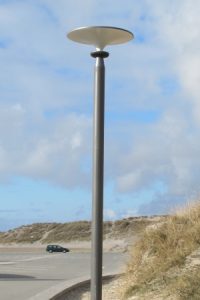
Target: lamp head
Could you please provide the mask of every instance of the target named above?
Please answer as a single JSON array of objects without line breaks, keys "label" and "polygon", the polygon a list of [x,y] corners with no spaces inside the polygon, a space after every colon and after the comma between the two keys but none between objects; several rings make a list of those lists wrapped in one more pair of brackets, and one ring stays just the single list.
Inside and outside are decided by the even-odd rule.
[{"label": "lamp head", "polygon": [[127,30],[115,27],[105,26],[92,26],[90,27],[81,27],[73,30],[67,34],[67,37],[72,40],[76,42],[95,46],[95,47],[98,51],[102,51],[107,45],[112,45],[124,43],[129,41],[133,39],[134,37],[133,33]]}]

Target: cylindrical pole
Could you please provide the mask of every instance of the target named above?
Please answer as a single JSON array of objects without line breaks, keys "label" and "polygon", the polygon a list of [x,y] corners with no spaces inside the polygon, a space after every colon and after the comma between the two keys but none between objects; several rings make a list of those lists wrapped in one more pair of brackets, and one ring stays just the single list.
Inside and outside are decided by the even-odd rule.
[{"label": "cylindrical pole", "polygon": [[104,109],[105,79],[105,75],[104,58],[109,56],[108,52],[102,51],[97,51],[92,53],[91,52],[91,56],[96,58],[95,72],[94,91],[94,100],[93,133],[93,178],[92,201],[92,243],[91,266],[91,300],[102,300],[102,266],[103,232],[103,188],[104,166]]}]

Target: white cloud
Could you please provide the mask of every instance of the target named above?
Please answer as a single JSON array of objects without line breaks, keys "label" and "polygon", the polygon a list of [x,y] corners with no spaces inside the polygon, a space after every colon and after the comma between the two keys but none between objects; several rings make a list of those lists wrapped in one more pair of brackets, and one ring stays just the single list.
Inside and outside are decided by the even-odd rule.
[{"label": "white cloud", "polygon": [[113,220],[116,219],[117,214],[116,213],[114,210],[110,209],[105,209],[104,211],[104,215],[105,219]]},{"label": "white cloud", "polygon": [[75,149],[81,147],[82,142],[82,138],[80,132],[78,132],[72,137],[71,142],[71,147],[73,151]]},{"label": "white cloud", "polygon": [[[125,27],[135,32],[135,41],[125,45],[109,48],[110,56],[106,61],[106,147],[105,159],[106,179],[113,180],[118,193],[133,193],[150,187],[161,180],[167,188],[167,194],[182,197],[199,192],[200,167],[199,158],[200,91],[199,87],[200,71],[200,41],[198,9],[200,5],[198,1],[127,1],[124,7],[121,1],[115,1],[115,6],[105,1],[66,1],[40,0],[27,2],[21,1],[5,2],[1,4],[0,17],[0,55],[1,63],[0,86],[0,180],[14,176],[27,176],[32,178],[48,180],[54,183],[70,187],[88,186],[91,176],[91,168],[84,168],[91,156],[92,72],[94,61],[89,57],[90,47],[73,44],[65,38],[66,32],[75,27],[94,24],[105,24]],[[156,112],[158,116],[154,121],[136,120],[132,117],[127,117],[129,112]],[[125,114],[124,119],[120,119],[119,114]]]},{"label": "white cloud", "polygon": [[130,191],[135,189],[139,187],[138,186],[141,180],[142,174],[142,170],[136,169],[138,170],[133,170],[133,171],[129,173],[125,173],[125,174],[119,177],[118,181],[118,185],[119,191],[124,192]]},{"label": "white cloud", "polygon": [[56,127],[49,132],[46,132],[46,136],[40,138],[34,142],[34,147],[29,149],[27,152],[27,156],[21,169],[23,174],[29,176],[40,177],[44,179],[48,179],[53,182],[69,187],[73,187],[87,185],[90,181],[90,175],[81,167],[83,159],[88,156],[89,151],[90,153],[91,146],[88,142],[88,135],[90,131],[91,124],[90,120],[82,116],[71,115],[56,124]]},{"label": "white cloud", "polygon": [[[118,169],[118,190],[120,192],[137,192],[144,187],[151,187],[154,183],[160,179],[167,185],[171,194],[178,195],[190,195],[194,190],[199,192],[198,182],[200,174],[199,172],[200,166],[198,158],[198,155],[200,144],[196,134],[192,131],[190,126],[187,122],[186,116],[182,115],[177,111],[169,110],[161,120],[155,124],[147,127],[141,136],[137,134],[135,136],[130,134],[132,140],[130,148],[123,153],[120,153],[118,157],[114,157],[115,161],[115,170]],[[133,128],[129,128],[130,132]]]},{"label": "white cloud", "polygon": [[188,1],[184,0],[180,5],[179,1],[174,1],[169,4],[169,1],[157,3],[151,6],[152,11],[155,15],[157,19],[156,25],[158,26],[158,31],[161,38],[167,47],[170,54],[170,56],[172,67],[178,78],[183,89],[183,93],[186,93],[188,101],[190,101],[190,105],[193,105],[193,111],[199,123],[200,119],[200,106],[199,102],[200,92],[199,84],[200,74],[200,57],[199,53],[200,45],[200,31],[199,33],[200,20],[198,14],[200,7],[199,1]]},{"label": "white cloud", "polygon": [[128,218],[137,216],[137,211],[135,210],[128,210],[120,217],[124,218]]}]

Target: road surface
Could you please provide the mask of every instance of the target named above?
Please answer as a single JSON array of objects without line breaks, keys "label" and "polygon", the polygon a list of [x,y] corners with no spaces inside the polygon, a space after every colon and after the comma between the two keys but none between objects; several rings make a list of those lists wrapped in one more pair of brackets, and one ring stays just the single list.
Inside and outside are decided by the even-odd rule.
[{"label": "road surface", "polygon": [[[22,252],[11,252],[5,253],[0,250],[0,299],[5,300],[25,300],[34,295],[58,284],[67,280],[71,280],[83,276],[90,276],[90,253],[78,253],[74,252],[64,253],[59,253],[47,254],[44,250],[29,252],[24,251]],[[105,273],[119,271],[123,266],[126,259],[125,255],[121,253],[105,253],[103,261],[103,272]]]}]

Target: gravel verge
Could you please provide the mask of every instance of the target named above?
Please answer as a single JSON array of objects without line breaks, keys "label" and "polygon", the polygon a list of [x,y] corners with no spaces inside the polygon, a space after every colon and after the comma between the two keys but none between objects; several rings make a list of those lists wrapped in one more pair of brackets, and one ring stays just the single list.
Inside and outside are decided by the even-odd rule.
[{"label": "gravel verge", "polygon": [[[107,300],[121,300],[119,293],[120,293],[120,287],[122,286],[123,282],[121,277],[119,276],[115,276],[114,278],[108,279],[103,280],[102,295],[102,299]],[[88,283],[82,287],[77,288],[68,292],[63,299],[64,300],[89,300],[91,299],[90,294],[90,284]]]}]

